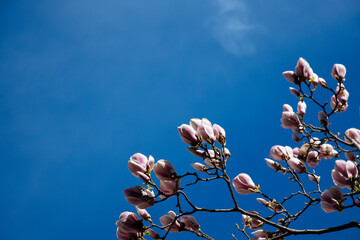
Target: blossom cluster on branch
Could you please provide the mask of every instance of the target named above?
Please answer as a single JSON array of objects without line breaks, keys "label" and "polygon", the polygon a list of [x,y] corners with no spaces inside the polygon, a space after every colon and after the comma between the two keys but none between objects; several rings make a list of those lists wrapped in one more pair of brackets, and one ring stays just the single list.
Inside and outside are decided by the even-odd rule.
[{"label": "blossom cluster on branch", "polygon": [[[360,130],[356,128],[350,128],[341,136],[332,132],[330,119],[333,115],[346,111],[348,107],[349,93],[344,86],[346,71],[345,65],[334,64],[331,74],[337,84],[335,90],[329,87],[326,81],[315,74],[307,61],[300,57],[294,71],[284,71],[283,76],[293,85],[290,89],[291,94],[298,98],[297,113],[289,104],[284,104],[281,120],[281,127],[292,130],[292,139],[300,146],[294,147],[275,145],[270,149],[269,158],[265,158],[266,165],[278,173],[283,174],[285,178],[296,184],[298,190],[279,201],[269,194],[265,194],[247,173],[240,173],[232,178],[228,175],[227,170],[228,161],[231,156],[230,152],[226,147],[226,132],[219,124],[213,124],[206,118],[201,119],[195,118],[191,119],[189,124],[183,124],[178,127],[178,132],[188,151],[200,160],[191,164],[195,171],[179,174],[169,161],[161,159],[157,161],[151,156],[147,157],[140,153],[133,154],[128,162],[128,167],[132,174],[141,180],[146,187],[138,185],[123,190],[126,200],[136,208],[137,213],[127,211],[122,213],[116,223],[117,227],[116,236],[121,240],[133,240],[144,239],[148,236],[153,239],[166,239],[169,233],[186,231],[206,239],[213,239],[201,229],[199,224],[193,215],[198,212],[236,212],[242,215],[242,226],[235,224],[236,228],[245,238],[261,240],[270,239],[283,239],[288,236],[294,235],[322,234],[352,228],[360,228],[360,223],[351,220],[346,224],[320,229],[295,229],[291,227],[292,223],[300,219],[301,215],[309,209],[319,206],[326,213],[336,211],[340,213],[347,208],[360,208],[360,185],[359,169],[360,165]],[[207,183],[215,180],[223,181],[233,203],[233,207],[226,209],[220,207],[215,209],[196,206],[185,192],[185,188],[201,182]],[[334,185],[329,189],[321,190],[320,177],[315,174],[321,160],[334,159],[334,168],[330,173]],[[244,210],[237,200],[242,198],[237,195],[254,194],[258,196],[255,200],[272,212],[267,216],[262,216],[256,211]],[[174,197],[177,204],[160,218],[157,224],[146,209]],[[315,103],[320,109],[318,115],[319,123],[308,123],[305,119],[307,112],[307,105],[305,101]],[[314,95],[320,86],[323,90],[331,93],[330,102],[321,103]],[[287,202],[296,200],[298,196],[306,197],[306,201],[300,210],[289,209]],[[317,190],[311,192],[306,189],[304,181],[312,181]],[[277,229],[272,231],[265,230],[267,225]],[[253,238],[248,235],[250,230],[257,230],[252,232]],[[342,155],[346,160],[338,159]],[[232,238],[237,239],[234,233]],[[308,176],[304,179],[301,175]]]}]

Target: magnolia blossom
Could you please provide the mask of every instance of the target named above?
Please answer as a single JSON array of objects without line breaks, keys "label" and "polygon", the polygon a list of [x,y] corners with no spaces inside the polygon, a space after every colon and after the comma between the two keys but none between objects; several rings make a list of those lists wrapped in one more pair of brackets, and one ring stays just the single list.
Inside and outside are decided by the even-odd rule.
[{"label": "magnolia blossom", "polygon": [[320,161],[320,157],[318,152],[316,151],[310,151],[307,156],[306,161],[307,165],[313,168],[317,166],[318,165]]},{"label": "magnolia blossom", "polygon": [[295,74],[303,81],[307,79],[309,79],[313,78],[313,74],[314,74],[312,69],[309,64],[305,59],[301,58],[300,58],[297,63],[296,67],[295,68]]},{"label": "magnolia blossom", "polygon": [[209,150],[206,152],[208,152],[207,156],[204,160],[205,164],[206,164],[210,167],[213,168],[217,167],[215,168],[219,168],[221,167],[221,163],[220,160],[215,157],[215,152],[213,150]]},{"label": "magnolia blossom", "polygon": [[330,126],[329,125],[328,120],[328,115],[325,113],[321,111],[321,112],[318,113],[318,118],[320,122],[321,126],[326,127]]},{"label": "magnolia blossom", "polygon": [[154,165],[153,170],[157,178],[161,180],[171,180],[175,179],[177,175],[175,170],[171,163],[169,161],[165,160],[160,160]]},{"label": "magnolia blossom", "polygon": [[348,101],[349,95],[348,91],[346,90],[344,85],[343,85],[336,87],[336,92],[337,94],[332,96],[331,99],[330,105],[332,109],[337,110],[335,111],[343,112],[347,109],[348,105]]},{"label": "magnolia blossom", "polygon": [[286,161],[293,157],[293,152],[292,148],[291,148],[287,146],[284,147],[279,145],[275,145],[270,149],[270,153],[269,156],[274,159],[277,160],[282,160]]},{"label": "magnolia blossom", "polygon": [[184,143],[193,145],[197,145],[199,141],[198,140],[197,135],[196,137],[196,132],[193,127],[190,126],[185,124],[182,124],[182,125],[178,127],[178,131],[180,136]]},{"label": "magnolia blossom", "polygon": [[198,147],[194,146],[189,146],[191,147],[186,147],[187,150],[194,155],[198,157],[203,158],[206,156],[206,152],[202,150],[201,151]]},{"label": "magnolia blossom", "polygon": [[294,157],[292,158],[290,158],[290,160],[288,162],[292,169],[293,169],[299,172],[300,173],[304,173],[302,172],[306,171],[306,166],[298,159]]},{"label": "magnolia blossom", "polygon": [[148,230],[147,228],[148,234],[151,238],[152,238],[156,240],[161,239],[160,235],[155,231],[153,229],[149,228]]},{"label": "magnolia blossom", "polygon": [[232,183],[237,193],[242,194],[250,194],[255,192],[259,187],[254,184],[254,183],[248,174],[244,173],[240,173],[233,179]]},{"label": "magnolia blossom", "polygon": [[[282,124],[281,126],[286,129],[292,129],[292,130],[295,134],[300,133],[300,131],[302,127],[302,125],[297,115],[292,111],[285,111],[285,110],[283,111],[281,120]],[[284,109],[284,107],[282,108]]]},{"label": "magnolia blossom", "polygon": [[128,167],[130,171],[131,171],[133,175],[140,178],[149,180],[150,179],[149,176],[147,176],[151,171],[154,165],[154,158],[150,155],[148,159],[145,155],[144,155],[140,153],[137,153],[133,155],[128,162]]},{"label": "magnolia blossom", "polygon": [[332,145],[328,144],[322,144],[320,147],[320,158],[326,159],[330,159],[334,157],[337,153],[337,151],[335,151]]},{"label": "magnolia blossom", "polygon": [[260,230],[255,231],[251,233],[253,235],[257,237],[255,238],[250,239],[252,240],[266,240],[270,238],[271,238],[272,234],[271,232],[264,230],[260,229]]},{"label": "magnolia blossom", "polygon": [[265,158],[265,160],[268,166],[273,169],[277,172],[285,173],[286,171],[286,169],[281,166],[282,165],[270,159]]},{"label": "magnolia blossom", "polygon": [[327,84],[325,80],[322,78],[318,78],[319,82],[319,84],[320,84],[322,88],[326,89],[327,88]]},{"label": "magnolia blossom", "polygon": [[281,204],[277,203],[275,200],[271,201],[270,202],[262,198],[256,198],[256,199],[259,203],[273,211],[280,211],[282,208]]},{"label": "magnolia blossom", "polygon": [[355,128],[349,128],[351,129],[346,130],[344,135],[345,137],[345,141],[348,143],[352,144],[352,141],[354,141],[358,144],[360,144],[360,130]]},{"label": "magnolia blossom", "polygon": [[147,189],[141,186],[135,186],[124,190],[123,192],[127,201],[131,204],[141,209],[147,208],[153,206],[154,204],[154,200],[155,196],[154,192]]},{"label": "magnolia blossom", "polygon": [[308,176],[310,180],[311,181],[317,183],[321,182],[320,181],[320,176],[318,176],[314,174],[308,174]]},{"label": "magnolia blossom", "polygon": [[175,220],[176,216],[176,213],[174,211],[170,211],[169,210],[168,215],[164,215],[160,217],[160,221],[163,226],[166,226],[172,224],[172,226],[170,226],[166,227],[166,231],[167,230],[170,228],[169,232],[177,232],[181,231],[181,227],[179,219]]},{"label": "magnolia blossom", "polygon": [[343,202],[346,199],[343,199],[343,195],[340,189],[334,186],[333,186],[329,189],[331,190],[325,190],[322,194],[320,198],[321,200],[321,202],[320,202],[322,210],[328,213],[335,211],[342,212]]},{"label": "magnolia blossom", "polygon": [[208,171],[208,167],[203,164],[202,164],[198,162],[194,163],[191,163],[191,166],[196,170],[202,172],[206,172]]},{"label": "magnolia blossom", "polygon": [[297,89],[290,87],[289,88],[289,89],[291,93],[292,94],[297,97],[300,97],[301,95],[301,94]]},{"label": "magnolia blossom", "polygon": [[[179,188],[180,184],[180,180],[160,180],[160,189],[164,194],[169,195],[175,194],[176,192]],[[160,196],[161,198],[165,198],[165,196],[161,195]]]},{"label": "magnolia blossom", "polygon": [[305,102],[303,101],[299,101],[297,107],[298,112],[296,113],[300,116],[304,116],[305,115],[307,106]]},{"label": "magnolia blossom", "polygon": [[332,171],[331,174],[335,185],[341,188],[345,188],[346,187],[351,190],[353,186],[354,182],[358,176],[358,170],[354,162],[352,161],[336,160],[335,163],[335,167]]},{"label": "magnolia blossom", "polygon": [[205,124],[200,124],[197,129],[196,134],[200,140],[201,138],[203,142],[207,142],[212,143],[216,140],[216,135],[215,137],[214,131],[212,127]]},{"label": "magnolia blossom", "polygon": [[299,83],[297,79],[297,77],[293,71],[286,71],[282,73],[286,80],[294,84],[298,84]]},{"label": "magnolia blossom", "polygon": [[181,217],[180,222],[184,224],[186,230],[187,229],[194,231],[198,231],[200,230],[200,226],[198,222],[196,220],[194,216],[190,215],[185,215]]},{"label": "magnolia blossom", "polygon": [[127,240],[133,238],[137,238],[141,236],[141,232],[143,227],[143,225],[141,221],[140,222],[136,214],[131,212],[126,211],[126,212],[121,213],[119,219],[116,223],[117,227],[117,234],[116,232],[117,237],[121,240]]},{"label": "magnolia blossom", "polygon": [[136,208],[137,212],[140,217],[146,221],[150,221],[151,219],[151,215],[146,211],[148,210],[138,208],[137,206]]},{"label": "magnolia blossom", "polygon": [[[255,217],[252,217],[248,215],[244,214],[242,214],[242,219],[244,223],[244,225],[250,229],[255,230],[260,228],[265,224],[262,221]],[[246,212],[251,213],[260,216],[260,214],[258,212],[254,211],[248,211]]]},{"label": "magnolia blossom", "polygon": [[221,144],[223,140],[221,139],[224,138],[226,133],[225,134],[225,130],[222,127],[217,124],[214,124],[213,127],[213,131],[217,141]]},{"label": "magnolia blossom", "polygon": [[355,161],[356,157],[354,152],[345,152],[345,156],[348,160]]},{"label": "magnolia blossom", "polygon": [[338,81],[341,82],[345,81],[346,69],[344,65],[340,64],[334,64],[331,74],[332,77]]}]

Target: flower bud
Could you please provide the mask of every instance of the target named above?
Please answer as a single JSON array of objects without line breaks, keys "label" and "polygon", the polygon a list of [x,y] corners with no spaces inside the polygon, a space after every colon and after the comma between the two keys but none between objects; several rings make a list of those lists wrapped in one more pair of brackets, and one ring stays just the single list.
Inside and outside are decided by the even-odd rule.
[{"label": "flower bud", "polygon": [[300,97],[301,95],[301,94],[297,89],[290,87],[289,87],[291,94],[292,94],[297,97]]},{"label": "flower bud", "polygon": [[346,69],[344,65],[340,64],[334,64],[331,74],[331,76],[339,82],[341,82],[345,81],[345,79]]},{"label": "flower bud", "polygon": [[207,155],[206,154],[202,149],[201,151],[198,147],[194,146],[193,146],[186,147],[187,150],[194,155],[198,157],[203,158]]},{"label": "flower bud", "polygon": [[[257,229],[261,228],[264,224],[262,221],[255,217],[252,217],[248,215],[244,214],[242,214],[242,219],[244,223],[244,225],[250,229],[254,230]],[[258,212],[254,211],[246,211],[249,213],[255,214],[259,216],[261,215]]]},{"label": "flower bud", "polygon": [[138,175],[140,174],[138,173],[149,174],[153,167],[154,163],[154,159],[150,154],[149,159],[144,155],[140,153],[137,153],[133,155],[128,162],[128,167],[134,176],[142,178]]},{"label": "flower bud", "polygon": [[273,169],[277,172],[285,173],[286,171],[286,169],[281,166],[282,165],[270,159],[265,158],[265,160],[268,166]]},{"label": "flower bud", "polygon": [[271,148],[269,156],[274,159],[279,161],[282,160],[286,161],[292,157],[293,157],[293,150],[289,147],[288,146],[284,147],[279,145],[276,145]]},{"label": "flower bud", "polygon": [[154,192],[147,189],[141,186],[135,186],[124,190],[123,192],[127,201],[131,204],[141,209],[144,209],[150,207],[154,205],[154,200],[155,196]]},{"label": "flower bud", "polygon": [[311,181],[317,183],[321,182],[320,181],[320,176],[318,176],[314,174],[308,174],[308,176],[310,180]]},{"label": "flower bud", "polygon": [[329,159],[333,158],[335,153],[334,150],[333,146],[329,144],[322,144],[320,147],[319,151],[320,153],[319,157],[325,159]]},{"label": "flower bud", "polygon": [[213,143],[216,139],[215,134],[214,136],[214,131],[212,127],[205,124],[200,124],[196,132],[196,136],[204,142]]},{"label": "flower bud", "polygon": [[306,112],[306,107],[307,109],[306,103],[303,101],[299,101],[297,107],[298,112],[296,113],[300,116],[304,116]]},{"label": "flower bud", "polygon": [[305,171],[306,171],[306,167],[299,159],[292,157],[294,158],[290,158],[290,160],[288,162],[292,169],[296,170],[297,171],[301,174],[302,173]]},{"label": "flower bud", "polygon": [[353,152],[345,152],[345,156],[348,160],[355,161],[356,160],[355,153]]},{"label": "flower bud", "polygon": [[308,166],[312,167],[313,168],[317,166],[319,164],[320,160],[319,153],[316,151],[310,151],[307,156],[306,163],[307,161]]},{"label": "flower bud", "polygon": [[360,143],[360,130],[355,128],[351,128],[347,130],[346,130],[344,135],[345,137],[345,141],[348,143],[352,144],[352,141],[354,141],[358,143],[359,145]]},{"label": "flower bud", "polygon": [[155,231],[153,229],[149,228],[148,230],[147,228],[148,234],[151,238],[152,238],[156,240],[161,239],[160,235]]},{"label": "flower bud", "polygon": [[159,196],[162,198],[166,198],[164,197],[175,194],[178,189],[179,189],[180,185],[180,180],[160,180],[160,191],[163,192],[166,196],[162,195]]},{"label": "flower bud", "polygon": [[298,82],[297,77],[293,71],[286,71],[282,73],[286,80],[290,82],[290,83],[297,84],[298,84]]},{"label": "flower bud", "polygon": [[196,170],[202,172],[206,172],[208,171],[208,167],[200,163],[196,162],[197,163],[191,163],[191,166]]},{"label": "flower bud", "polygon": [[329,126],[328,121],[328,115],[321,111],[321,112],[318,113],[318,118],[320,122],[321,126],[326,127],[328,127]]},{"label": "flower bud", "polygon": [[184,143],[192,145],[197,145],[199,141],[198,140],[196,136],[196,131],[191,126],[184,124],[182,124],[182,125],[178,127],[178,131],[181,138]]},{"label": "flower bud", "polygon": [[283,107],[283,112],[293,112],[293,108],[288,104],[284,104]]},{"label": "flower bud", "polygon": [[335,167],[332,171],[331,174],[335,185],[341,188],[345,188],[346,187],[351,190],[354,183],[353,182],[358,176],[358,170],[354,162],[350,161],[350,160],[345,162],[344,160],[336,160],[335,163]]},{"label": "flower bud", "polygon": [[320,84],[322,88],[327,89],[327,85],[326,81],[322,78],[317,79],[319,80],[319,84]]},{"label": "flower bud", "polygon": [[164,216],[160,217],[160,221],[163,226],[166,226],[173,223],[173,225],[171,226],[169,226],[165,229],[168,230],[170,228],[169,232],[179,232],[181,230],[181,226],[179,220],[177,220],[174,222],[176,216],[175,212],[169,210],[168,215],[162,215]]},{"label": "flower bud", "polygon": [[146,221],[151,221],[151,216],[145,209],[141,209],[137,207],[136,208],[137,212],[140,217]]},{"label": "flower bud", "polygon": [[121,235],[131,235],[140,235],[142,227],[143,226],[141,222],[135,213],[126,211],[120,214],[119,219],[116,223],[117,227],[118,225],[118,230],[117,230],[120,234]]},{"label": "flower bud", "polygon": [[192,118],[190,121],[190,126],[196,131],[199,125],[201,124],[202,120],[197,118]]},{"label": "flower bud", "polygon": [[237,193],[242,194],[250,194],[255,192],[259,187],[254,184],[254,183],[248,174],[244,173],[240,173],[242,174],[238,174],[233,180],[232,183]]},{"label": "flower bud", "polygon": [[230,158],[231,156],[231,155],[230,151],[226,148],[225,147],[223,153],[226,158]]},{"label": "flower bud", "polygon": [[257,201],[265,207],[269,207],[269,201],[266,200],[262,198],[256,198]]},{"label": "flower bud", "polygon": [[175,179],[177,175],[175,170],[174,168],[169,161],[164,160],[160,160],[154,165],[153,170],[157,178],[161,180],[171,180]]},{"label": "flower bud", "polygon": [[331,190],[325,190],[322,194],[320,198],[321,200],[320,205],[321,203],[321,207],[324,212],[329,213],[335,211],[341,212],[343,208],[343,201],[345,200],[343,197],[343,195],[340,189],[334,186],[333,186],[329,189]]},{"label": "flower bud", "polygon": [[303,81],[307,79],[308,79],[312,78],[313,74],[313,71],[309,64],[305,59],[301,58],[300,58],[297,63],[297,64],[295,68],[295,74]]},{"label": "flower bud", "polygon": [[200,226],[198,222],[196,221],[195,217],[194,217],[190,215],[185,215],[181,217],[180,222],[184,224],[185,225],[185,229],[191,230],[194,231],[198,231],[200,230]]},{"label": "flower bud", "polygon": [[213,130],[216,140],[221,144],[225,143],[225,130],[220,126],[216,124],[213,125]]},{"label": "flower bud", "polygon": [[291,129],[294,131],[298,129],[300,129],[301,124],[299,119],[297,115],[293,112],[288,111],[284,111],[282,114],[282,116],[281,120],[282,124],[281,126],[286,129]]}]

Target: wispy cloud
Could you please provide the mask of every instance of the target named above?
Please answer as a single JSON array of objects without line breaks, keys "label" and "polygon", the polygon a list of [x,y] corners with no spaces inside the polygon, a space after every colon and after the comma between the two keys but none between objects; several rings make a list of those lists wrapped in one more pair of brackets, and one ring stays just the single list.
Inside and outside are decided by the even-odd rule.
[{"label": "wispy cloud", "polygon": [[217,8],[215,16],[212,17],[210,21],[212,30],[215,37],[224,48],[227,51],[233,54],[238,55],[247,55],[255,53],[255,46],[249,38],[249,33],[253,32],[256,28],[247,20],[248,11],[242,0],[214,0]]}]

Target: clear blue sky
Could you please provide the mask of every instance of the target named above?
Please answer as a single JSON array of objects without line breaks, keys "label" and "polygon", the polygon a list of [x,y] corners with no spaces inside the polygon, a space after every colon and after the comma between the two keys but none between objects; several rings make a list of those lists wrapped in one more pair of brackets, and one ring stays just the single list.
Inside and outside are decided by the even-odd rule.
[{"label": "clear blue sky", "polygon": [[[228,147],[232,154],[229,164],[229,174],[234,177],[241,172],[248,172],[265,193],[277,192],[273,196],[279,200],[286,191],[294,191],[295,185],[288,184],[283,176],[273,174],[263,161],[274,144],[297,146],[291,139],[290,132],[280,127],[281,107],[285,102],[294,105],[298,102],[288,91],[289,83],[280,75],[284,70],[293,70],[299,57],[307,59],[315,72],[332,84],[336,84],[329,74],[334,63],[344,63],[348,71],[345,84],[350,93],[349,110],[338,117],[332,126],[337,133],[352,127],[360,128],[359,106],[360,72],[360,2],[353,0],[289,1],[193,0],[171,1],[140,0],[132,1],[95,1],[91,0],[37,1],[12,0],[0,2],[0,149],[1,153],[0,184],[0,239],[13,240],[115,239],[115,222],[122,211],[135,209],[125,201],[121,190],[141,183],[127,171],[127,161],[132,154],[139,152],[172,162],[178,172],[185,173],[196,159],[188,153],[175,128],[193,117],[204,117],[224,127],[227,132]],[[196,215],[203,230],[217,239],[231,239],[230,233],[236,233],[234,222],[241,223],[241,215]],[[359,211],[325,214],[319,209],[315,209],[294,226],[319,228],[338,223],[345,223],[349,217],[359,220]],[[226,208],[230,200],[218,195],[223,185],[202,185],[189,190],[189,196],[193,199],[205,198],[210,207],[214,200]],[[244,209],[269,213],[251,196],[237,196]],[[331,185],[330,171],[333,167],[333,159],[319,163],[325,170],[322,179],[325,188]],[[344,240],[360,232],[354,230],[331,235],[305,237],[297,239],[327,239],[341,236]],[[174,201],[149,210],[155,219],[173,208]],[[197,239],[192,234],[173,234],[168,239]],[[319,109],[315,110],[308,118],[315,119]]]}]

